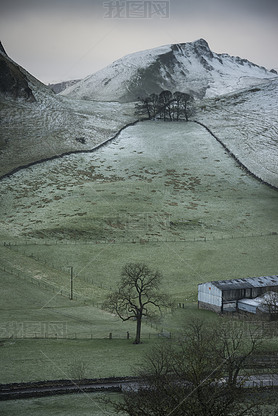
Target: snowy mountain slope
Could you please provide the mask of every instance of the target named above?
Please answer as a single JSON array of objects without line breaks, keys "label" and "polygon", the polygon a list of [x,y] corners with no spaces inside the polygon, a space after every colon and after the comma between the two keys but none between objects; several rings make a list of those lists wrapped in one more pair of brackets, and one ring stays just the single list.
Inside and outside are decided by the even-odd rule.
[{"label": "snowy mountain slope", "polygon": [[128,122],[134,121],[133,106],[127,105],[119,107],[117,103],[105,103],[101,105],[94,103],[72,101],[58,96],[49,88],[43,84],[9,58],[2,45],[0,49],[0,80],[2,80],[2,90],[0,84],[0,176],[12,171],[18,167],[43,159],[74,151],[90,149],[113,135]]},{"label": "snowy mountain slope", "polygon": [[[142,90],[148,93],[166,88],[191,91],[198,97],[206,96],[200,102],[200,110],[196,115],[196,119],[204,123],[217,135],[248,169],[267,182],[278,187],[278,129],[277,125],[278,103],[277,99],[278,87],[278,78],[276,74],[243,60],[225,55],[217,55],[210,51],[206,42],[202,40],[189,44],[167,46],[134,54],[122,59],[67,90],[67,94],[74,99],[55,95],[52,91],[7,57],[4,48],[0,47],[0,57],[7,61],[10,67],[15,66],[14,76],[20,72],[35,100],[12,94],[0,93],[0,176],[20,166],[40,160],[70,152],[88,150],[111,137],[126,124],[135,120],[133,103],[103,102],[109,99],[129,100]],[[101,102],[75,99],[76,97],[88,98],[92,91],[97,94]],[[109,79],[108,72],[114,73],[117,68],[117,77]],[[99,76],[99,85],[94,82]],[[136,75],[137,81],[131,79]]]},{"label": "snowy mountain slope", "polygon": [[266,182],[274,186],[278,187],[278,91],[278,79],[256,87],[213,99],[209,99],[205,100],[200,104],[201,108],[196,115],[196,119],[206,125],[237,157],[251,172]]},{"label": "snowy mountain slope", "polygon": [[212,52],[204,39],[193,42],[164,46],[131,54],[120,59],[103,69],[89,76],[62,92],[62,95],[69,96],[73,98],[106,101],[132,101],[137,100],[138,96],[144,96],[167,89],[173,92],[177,90],[190,93],[199,98],[210,97],[234,91],[261,83],[266,79],[274,78],[278,75],[246,60],[226,54],[217,54]]}]

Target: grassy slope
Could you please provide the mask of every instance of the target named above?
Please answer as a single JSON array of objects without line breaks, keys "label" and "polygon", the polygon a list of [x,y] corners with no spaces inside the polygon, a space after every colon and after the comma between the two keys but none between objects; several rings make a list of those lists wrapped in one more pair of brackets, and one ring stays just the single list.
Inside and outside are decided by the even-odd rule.
[{"label": "grassy slope", "polygon": [[[103,103],[80,101],[74,101],[50,94],[46,86],[35,93],[37,102],[33,103],[4,99],[0,99],[0,176],[4,175],[21,166],[69,152],[79,151],[91,149],[100,143],[114,136],[124,125],[135,120],[133,104]],[[81,143],[77,138],[81,138],[85,141]]]},{"label": "grassy slope", "polygon": [[[2,273],[1,278],[7,296],[1,300],[2,324],[9,323],[66,321],[69,334],[76,333],[81,337],[96,333],[97,340],[11,340],[2,346],[3,381],[61,377],[60,364],[63,371],[76,355],[89,363],[90,377],[130,373],[134,360],[134,346],[125,340],[103,340],[111,330],[124,334],[128,330],[133,333],[135,325],[122,323],[92,306],[101,302],[107,292],[114,287],[123,265],[128,261],[145,261],[152,267],[159,268],[164,275],[163,289],[173,295],[176,302],[186,303],[186,309],[177,312],[159,325],[170,331],[177,330],[196,308],[189,302],[196,301],[197,283],[209,280],[263,275],[277,273],[277,235],[271,233],[277,232],[277,193],[245,174],[205,130],[194,124],[179,124],[147,122],[126,130],[117,141],[91,155],[72,156],[29,169],[1,182],[0,226],[2,243],[9,241],[18,245],[1,247],[1,267],[10,270],[13,275]],[[74,303],[57,295],[61,287],[68,295],[69,287],[69,266],[73,266],[75,277],[74,286],[77,299]],[[51,283],[51,290],[25,283],[32,278]],[[156,333],[155,328],[146,327],[143,332],[148,339],[148,332]],[[140,351],[142,355],[150,343],[146,342]],[[109,357],[103,363],[102,356]],[[56,363],[50,366],[49,359]]]},{"label": "grassy slope", "polygon": [[278,188],[278,166],[277,162],[278,152],[277,140],[278,130],[277,118],[278,106],[277,98],[278,86],[278,81],[274,79],[273,81],[248,90],[244,90],[238,93],[230,94],[210,100],[205,100],[200,104],[202,111],[198,113],[197,118],[208,126],[227,146],[249,170],[268,183]]},{"label": "grassy slope", "polygon": [[130,241],[134,239],[146,238],[152,241],[170,239],[193,239],[198,237],[217,238],[267,233],[276,231],[277,193],[260,184],[238,168],[233,160],[227,156],[221,146],[201,127],[191,123],[170,124],[146,122],[128,129],[121,135],[121,139],[93,154],[72,156],[63,159],[62,163],[58,161],[49,162],[17,174],[13,178],[2,182],[1,188],[4,199],[1,205],[1,214],[8,216],[1,222],[2,240],[12,236],[37,238],[74,241]]}]

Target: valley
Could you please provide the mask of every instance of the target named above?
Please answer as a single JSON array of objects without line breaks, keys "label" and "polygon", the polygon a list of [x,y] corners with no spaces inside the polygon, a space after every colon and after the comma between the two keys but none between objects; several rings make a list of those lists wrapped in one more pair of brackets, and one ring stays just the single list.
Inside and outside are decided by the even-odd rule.
[{"label": "valley", "polygon": [[[175,342],[187,325],[197,319],[211,325],[226,324],[230,318],[197,308],[197,287],[199,283],[217,280],[277,275],[278,219],[277,73],[238,57],[212,52],[204,38],[195,42],[167,45],[125,56],[102,70],[74,83],[57,95],[10,59],[0,43],[0,53],[4,80],[0,86],[0,271],[1,275],[0,326],[0,384],[53,380],[131,376],[138,372],[146,355],[156,346]],[[162,272],[162,292],[169,295],[174,303],[159,316],[143,320],[141,345],[133,345],[136,324],[132,319],[125,322],[102,307],[107,295],[117,289],[124,264],[139,262]],[[153,93],[158,99],[157,108],[175,111],[178,104],[170,101],[162,106],[160,92],[169,89],[170,95],[177,91],[190,95],[194,104],[190,121],[162,121],[154,110],[154,120],[146,120],[146,115],[135,112],[139,100]],[[112,414],[111,408],[106,411],[97,396],[82,395],[82,400],[63,398],[29,399],[22,408],[32,415],[61,408],[61,414],[74,414],[76,405],[84,414]],[[277,327],[273,323],[249,319],[239,321],[237,315],[233,322],[248,330],[258,324],[263,338],[259,350],[260,354],[277,353]],[[21,402],[13,401],[3,406],[4,412],[17,414]]]},{"label": "valley", "polygon": [[[89,376],[94,376],[100,351],[107,351],[107,367],[97,370],[97,376],[127,375],[139,357],[120,358],[115,348],[111,356],[108,336],[110,332],[119,340],[112,341],[131,353],[133,346],[125,337],[128,330],[133,337],[134,323],[124,323],[101,309],[104,298],[115,286],[123,266],[127,262],[143,262],[163,272],[163,290],[173,297],[175,305],[183,304],[185,308],[177,309],[173,314],[169,312],[157,323],[146,322],[143,328],[143,353],[149,346],[149,340],[156,338],[161,331],[175,333],[192,314],[217,319],[213,314],[196,310],[197,283],[212,280],[275,274],[277,269],[277,191],[261,183],[243,171],[216,140],[202,127],[194,123],[170,123],[147,121],[127,128],[112,142],[92,153],[66,156],[62,159],[43,163],[21,171],[1,181],[1,269],[6,282],[6,295],[1,302],[2,315],[1,328],[15,340],[4,342],[4,363],[9,356],[9,365],[5,365],[1,382],[55,378],[59,378],[75,356],[88,362]],[[57,342],[53,333],[46,334],[40,325],[35,335],[34,323],[64,322],[67,329]],[[74,301],[69,300],[70,266],[74,271]],[[32,328],[23,335],[13,323],[33,323]],[[40,371],[30,373],[29,368],[39,362]],[[68,349],[71,342],[73,350],[71,358],[68,352],[62,357],[62,352]],[[23,352],[26,348],[34,358],[27,361]],[[62,359],[62,366],[48,366],[49,360],[55,363]],[[39,352],[45,351],[46,357]],[[7,300],[12,296],[14,301]]]}]

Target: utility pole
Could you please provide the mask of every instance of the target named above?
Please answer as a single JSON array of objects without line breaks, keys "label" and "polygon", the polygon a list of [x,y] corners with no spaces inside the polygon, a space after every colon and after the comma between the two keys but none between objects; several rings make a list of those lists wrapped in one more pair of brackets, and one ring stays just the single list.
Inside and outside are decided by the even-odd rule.
[{"label": "utility pole", "polygon": [[71,272],[70,283],[70,300],[73,300],[73,267],[70,267]]}]

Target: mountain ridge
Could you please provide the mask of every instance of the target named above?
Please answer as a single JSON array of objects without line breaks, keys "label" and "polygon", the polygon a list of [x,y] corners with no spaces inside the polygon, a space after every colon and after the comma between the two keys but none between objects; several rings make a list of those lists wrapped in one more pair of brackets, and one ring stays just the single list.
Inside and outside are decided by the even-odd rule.
[{"label": "mountain ridge", "polygon": [[[35,101],[30,102],[28,98],[0,92],[1,117],[0,130],[0,174],[4,175],[22,166],[72,152],[87,151],[115,135],[123,126],[136,120],[134,112],[134,102],[121,103],[116,101],[126,93],[130,101],[137,93],[158,92],[162,89],[170,89],[192,91],[197,98],[206,98],[201,101],[196,100],[196,118],[211,129],[241,161],[252,172],[268,183],[277,187],[277,124],[277,98],[278,78],[276,74],[238,57],[231,57],[227,54],[214,54],[204,40],[188,44],[169,45],[129,55],[111,64],[110,69],[122,76],[121,80],[125,80],[124,88],[118,79],[109,79],[107,71],[100,71],[100,99],[76,100],[57,95],[9,57],[2,46],[0,50],[0,57],[20,73],[35,97]],[[90,90],[88,83],[89,76],[79,83],[80,92]],[[105,90],[104,85],[108,86],[114,82],[118,89]],[[106,99],[113,94],[114,103]],[[183,60],[190,63],[186,67]],[[226,69],[222,74],[219,68]],[[233,68],[228,72],[229,64]],[[122,70],[124,64],[127,72]],[[236,67],[236,75],[232,76]],[[174,78],[178,72],[179,78]],[[205,73],[207,78],[201,78]],[[77,99],[82,94],[76,94]],[[134,77],[129,79],[128,74]],[[115,100],[115,91],[118,95]],[[94,78],[92,83],[95,87]]]},{"label": "mountain ridge", "polygon": [[144,96],[154,93],[159,93],[163,90],[180,91],[188,93],[197,98],[211,97],[235,91],[241,88],[254,86],[268,79],[276,77],[275,73],[239,57],[234,57],[225,53],[219,54],[212,52],[207,42],[203,38],[193,42],[166,45],[155,48],[129,54],[115,61],[103,69],[85,78],[79,82],[63,91],[61,94],[72,98],[102,101],[114,101],[125,102],[136,101],[139,96]]}]

